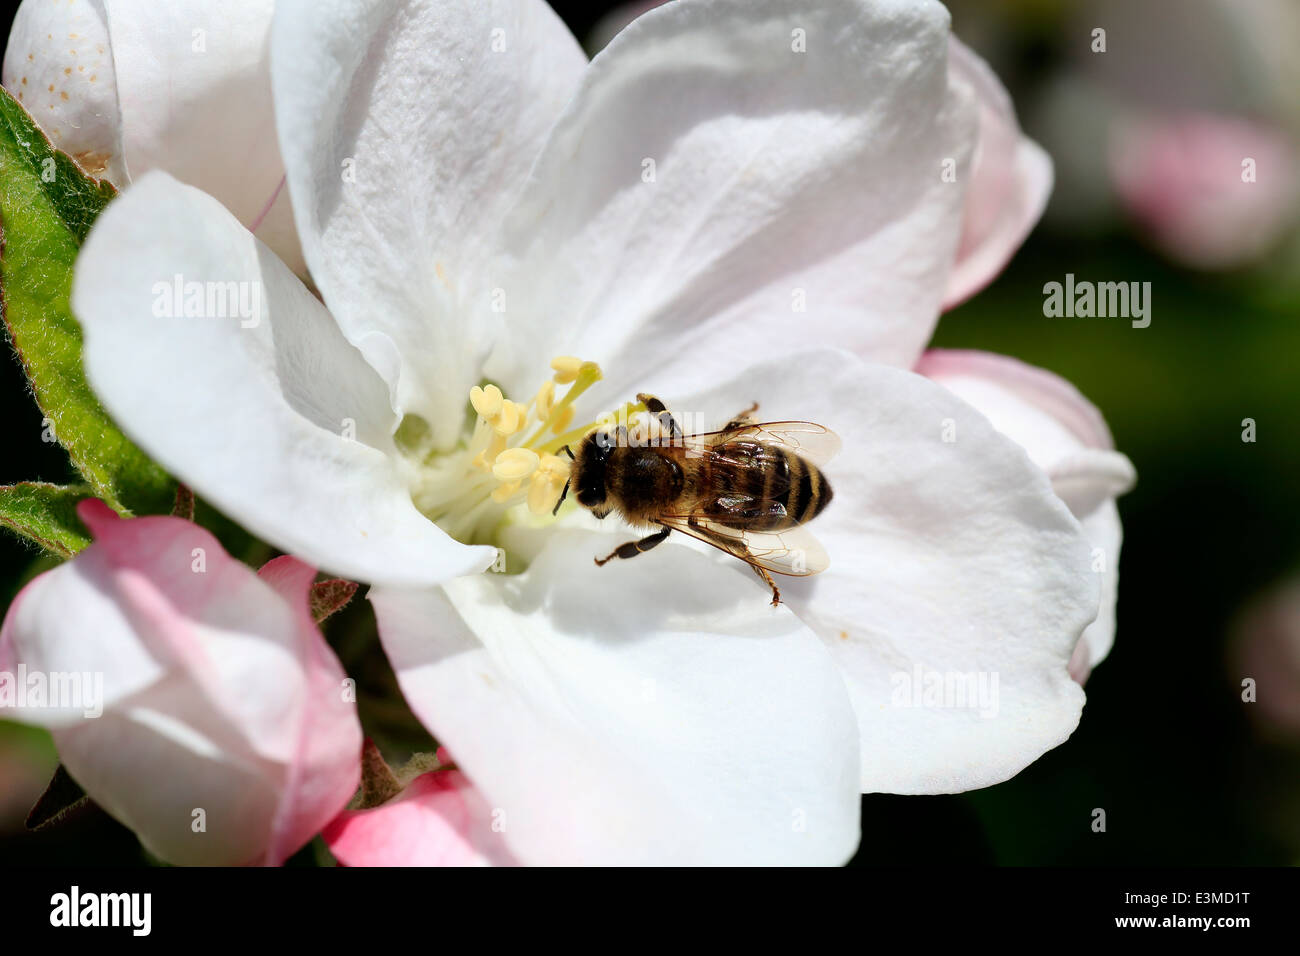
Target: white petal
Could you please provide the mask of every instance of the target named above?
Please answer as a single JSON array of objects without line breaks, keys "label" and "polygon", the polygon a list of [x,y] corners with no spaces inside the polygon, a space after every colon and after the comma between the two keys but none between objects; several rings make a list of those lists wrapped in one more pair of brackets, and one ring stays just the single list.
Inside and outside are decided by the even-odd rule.
[{"label": "white petal", "polygon": [[88,173],[121,185],[125,182],[119,134],[118,92],[106,18],[101,3],[89,0],[54,3],[43,0],[24,0],[13,19],[4,58],[3,85],[27,110],[56,147],[72,155]]},{"label": "white petal", "polygon": [[313,278],[348,336],[389,378],[399,410],[424,416],[445,444],[460,428],[466,392],[479,378],[479,356],[500,316],[493,312],[492,283],[482,270],[502,213],[523,186],[543,136],[574,88],[587,60],[566,28],[542,0],[508,0],[375,4],[352,0],[283,0],[277,5],[273,42],[273,70],[279,129],[297,221]]},{"label": "white petal", "polygon": [[[1080,520],[1132,488],[1136,479],[1136,473],[1131,462],[1122,453],[1093,449],[1082,449],[1057,461],[1046,469],[1054,491]],[[978,402],[971,402],[978,407],[983,408]]]},{"label": "white petal", "polygon": [[999,431],[1016,441],[1049,476],[1053,489],[1080,521],[1093,548],[1092,569],[1101,578],[1101,604],[1097,619],[1083,633],[1088,652],[1081,659],[1089,668],[1101,662],[1113,644],[1122,530],[1114,500],[1133,486],[1137,473],[1128,458],[1115,450],[1110,432],[1099,410],[1063,378],[1005,356],[967,350],[928,350],[916,369],[980,410]]},{"label": "white petal", "polygon": [[1099,611],[1096,619],[1084,632],[1079,645],[1085,649],[1080,654],[1085,661],[1088,672],[1106,658],[1114,642],[1116,630],[1116,612],[1118,593],[1119,563],[1123,534],[1117,505],[1111,498],[1080,519],[1084,532],[1093,548],[1093,569],[1100,579],[1101,590]]},{"label": "white petal", "polygon": [[[1066,672],[1071,650],[1098,609],[1098,577],[1089,571],[1089,549],[1078,524],[1022,450],[951,393],[917,375],[866,363],[843,352],[815,352],[756,367],[703,395],[678,401],[678,409],[711,414],[719,423],[757,399],[762,420],[809,419],[838,432],[844,449],[825,470],[835,494],[830,506],[808,527],[829,552],[831,568],[810,578],[782,579],[783,599],[822,637],[843,669],[861,726],[863,791],[929,793],[965,790],[1003,781],[1069,736],[1078,721],[1084,695]],[[983,683],[986,699],[940,699],[930,707],[922,694],[905,698],[919,674],[919,689],[948,675]],[[752,601],[765,591],[755,580]]]},{"label": "white petal", "polygon": [[[269,43],[273,0],[231,0],[216,7],[207,0],[171,0],[164,4],[142,4],[135,0],[105,0],[122,115],[122,139],[128,175],[136,180],[149,170],[160,169],[216,197],[247,227],[258,221],[274,196],[283,175],[270,92]],[[294,246],[272,246],[292,259]]]},{"label": "white petal", "polygon": [[[411,585],[432,583],[490,565],[494,551],[457,545],[416,510],[392,452],[394,417],[382,381],[340,334],[329,314],[287,269],[213,198],[157,172],[134,184],[100,215],[78,259],[72,303],[85,331],[85,363],[93,388],[120,426],[151,455],[194,490],[259,536],[332,572],[357,579]],[[158,315],[173,306],[175,282],[238,285],[246,310],[197,316]]]},{"label": "white petal", "polygon": [[618,542],[609,534],[559,530],[535,563],[521,576],[486,575],[458,580],[442,592],[371,591],[385,648],[413,709],[500,814],[510,848],[526,864],[842,863],[851,854],[858,838],[857,745],[854,718],[835,666],[814,635],[785,610],[775,610],[735,571],[671,542],[636,560],[596,568],[592,559]]},{"label": "white petal", "polygon": [[[614,382],[634,381],[655,368],[673,388],[690,382],[680,357],[689,351],[696,370],[725,374],[740,342],[748,359],[788,351],[792,322],[810,339],[843,345],[885,362],[910,366],[931,333],[958,237],[969,154],[975,140],[975,109],[967,91],[950,88],[946,74],[947,13],[939,4],[867,0],[822,0],[795,9],[781,0],[668,3],[637,18],[596,57],[532,173],[536,182],[510,217],[504,247],[520,260],[500,283],[508,297],[509,337],[487,367],[491,377],[524,388],[556,353],[600,360]],[[944,181],[947,162],[956,181]]]},{"label": "white petal", "polygon": [[1053,187],[1053,162],[1039,146],[1021,133],[1010,96],[987,64],[954,36],[949,43],[949,66],[955,82],[966,84],[974,91],[980,107],[980,139],[971,170],[972,184],[966,195],[962,235],[953,269],[949,276],[944,305],[948,309],[983,288],[1000,272],[1041,216]]}]

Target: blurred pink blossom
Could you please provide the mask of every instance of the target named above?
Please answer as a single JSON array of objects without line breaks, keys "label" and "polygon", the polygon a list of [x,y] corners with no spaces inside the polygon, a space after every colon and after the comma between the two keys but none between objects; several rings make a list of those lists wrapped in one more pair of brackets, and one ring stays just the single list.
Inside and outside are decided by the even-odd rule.
[{"label": "blurred pink blossom", "polygon": [[1112,133],[1110,160],[1113,181],[1124,205],[1161,248],[1178,261],[1203,269],[1229,268],[1248,263],[1267,253],[1294,224],[1300,169],[1292,143],[1278,128],[1240,117],[1193,113],[1185,115],[1154,115],[1118,122]]},{"label": "blurred pink blossom", "polygon": [[1300,740],[1300,579],[1293,578],[1248,602],[1233,627],[1232,658],[1229,672],[1241,693],[1247,692],[1242,683],[1248,679],[1253,682],[1253,701],[1245,705],[1248,713],[1262,729]]}]

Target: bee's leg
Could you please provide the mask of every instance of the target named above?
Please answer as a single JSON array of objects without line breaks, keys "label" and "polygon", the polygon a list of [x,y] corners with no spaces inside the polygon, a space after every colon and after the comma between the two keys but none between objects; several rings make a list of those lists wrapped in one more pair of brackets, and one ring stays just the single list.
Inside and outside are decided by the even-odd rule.
[{"label": "bee's leg", "polygon": [[771,575],[767,570],[756,564],[749,565],[763,581],[771,588],[772,594],[771,607],[778,607],[781,603],[780,592]]},{"label": "bee's leg", "polygon": [[675,419],[659,399],[646,393],[638,393],[637,397],[638,401],[644,404],[649,412],[657,417],[662,427],[667,430],[671,438],[675,440],[683,437],[684,433]]},{"label": "bee's leg", "polygon": [[649,535],[637,541],[629,542],[620,546],[603,559],[595,559],[595,564],[600,567],[614,558],[629,559],[653,548],[666,539],[672,528],[664,527],[659,531]]},{"label": "bee's leg", "polygon": [[743,543],[731,538],[713,533],[703,527],[692,518],[688,522],[693,528],[714,539],[723,550],[734,555],[747,563],[751,568],[771,589],[773,595],[771,605],[775,607],[780,605],[780,591],[769,572],[757,564],[753,562],[747,546]]},{"label": "bee's leg", "polygon": [[753,415],[757,410],[759,406],[757,402],[753,402],[750,407],[740,413],[727,423],[721,431],[728,432],[733,431],[753,423]]}]

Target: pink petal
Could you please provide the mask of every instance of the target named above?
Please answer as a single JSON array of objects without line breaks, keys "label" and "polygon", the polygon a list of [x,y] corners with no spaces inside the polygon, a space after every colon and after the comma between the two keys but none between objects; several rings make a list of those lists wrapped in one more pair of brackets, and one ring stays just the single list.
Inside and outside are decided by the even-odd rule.
[{"label": "pink petal", "polygon": [[941,381],[948,378],[967,377],[988,379],[1053,417],[1072,433],[1081,445],[1108,450],[1114,448],[1113,438],[1101,412],[1066,380],[1052,373],[1007,356],[974,350],[930,349],[922,355],[914,370],[919,374]]},{"label": "pink petal", "polygon": [[[320,820],[311,815],[319,796],[320,768],[328,768],[330,778],[352,781],[360,749],[352,745],[352,735],[356,728],[355,718],[349,725],[338,720],[340,710],[332,708],[306,708],[302,715],[294,758],[290,763],[264,862],[269,865],[277,865],[304,843],[303,834],[314,834],[320,827]],[[311,695],[325,701],[332,696],[341,698],[344,675],[338,661],[322,638],[310,611],[310,591],[316,575],[315,569],[286,554],[269,562],[257,572],[295,611],[298,645]],[[350,781],[345,792],[349,795],[356,787]]]},{"label": "pink petal", "polygon": [[[182,864],[279,863],[316,833],[348,800],[358,784],[361,735],[354,707],[342,694],[343,672],[309,617],[306,591],[315,571],[289,557],[272,563],[264,580],[227,554],[208,531],[173,516],[121,520],[103,502],[87,500],[77,510],[96,540],[73,560],[35,579],[12,605],[0,633],[0,662],[24,664],[29,671],[100,674],[103,680],[102,715],[24,708],[12,712],[18,719],[51,728],[63,762],[91,796],[165,861]],[[192,814],[202,808],[207,830],[192,830]]]},{"label": "pink petal", "polygon": [[495,814],[465,775],[456,769],[428,772],[414,779],[401,794],[379,807],[363,810],[344,810],[324,830],[321,835],[337,859],[346,866],[434,866],[515,865],[499,830],[494,831]]},{"label": "pink petal", "polygon": [[944,308],[948,310],[984,287],[1000,272],[1040,218],[1053,187],[1052,159],[1035,143],[1022,134],[1008,93],[988,65],[954,36],[949,39],[950,80],[967,85],[976,93],[980,117],[979,140],[973,162],[970,187],[965,198],[962,233],[944,300]]},{"label": "pink petal", "polygon": [[1080,686],[1084,685],[1091,672],[1090,654],[1087,640],[1082,636],[1075,647],[1067,666],[1068,671],[1072,679],[1076,681]]}]

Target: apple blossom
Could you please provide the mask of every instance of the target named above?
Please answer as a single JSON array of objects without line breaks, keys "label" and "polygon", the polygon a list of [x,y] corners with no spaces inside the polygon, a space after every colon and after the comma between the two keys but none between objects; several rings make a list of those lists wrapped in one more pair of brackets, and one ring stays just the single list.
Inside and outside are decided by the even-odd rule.
[{"label": "apple blossom", "polygon": [[217,5],[198,0],[169,0],[165,5],[128,0],[24,0],[15,14],[3,63],[3,85],[22,103],[56,147],[70,154],[91,174],[121,187],[152,169],[162,169],[214,195],[300,274],[304,271],[283,176],[270,94],[269,35],[274,0],[237,0]]},{"label": "apple blossom", "polygon": [[[0,714],[50,729],[64,767],[99,805],[137,833],[147,850],[174,864],[278,864],[318,832],[345,805],[357,786],[361,733],[354,706],[345,693],[344,675],[309,614],[308,593],[315,571],[290,556],[275,559],[257,574],[225,553],[210,532],[177,517],[120,518],[99,500],[86,499],[77,511],[96,539],[73,559],[33,579],[13,601],[0,632],[0,674],[14,682],[23,673],[45,687],[45,697],[0,698]],[[55,686],[79,690],[76,699],[50,696]],[[74,684],[55,680],[60,675],[85,677]]]},{"label": "apple blossom", "polygon": [[[79,258],[72,302],[84,328],[87,376],[122,428],[171,471],[253,532],[311,562],[369,583],[383,644],[413,711],[452,752],[475,794],[463,845],[489,807],[512,857],[522,862],[841,863],[857,843],[860,792],[952,792],[1002,781],[1071,734],[1084,698],[1065,667],[1099,600],[1082,529],[1027,454],[955,394],[912,372],[937,318],[959,239],[978,116],[970,89],[947,71],[948,17],[938,3],[822,0],[796,12],[779,2],[679,2],[641,16],[590,63],[543,3],[409,3],[399,9],[338,0],[279,3],[271,37],[276,114],[299,235],[321,302],[212,198],[159,172],[141,178],[101,215]],[[833,557],[830,571],[784,586],[786,605],[773,610],[748,569],[694,544],[669,544],[634,562],[592,565],[623,533],[571,509],[548,516],[563,466],[559,449],[643,389],[714,426],[757,399],[766,419],[814,419],[841,434],[845,451],[827,467],[836,502],[813,529]],[[159,319],[151,290],[178,274],[195,283],[257,282],[262,310],[251,324],[212,314]],[[996,715],[899,691],[912,674],[997,677]],[[434,782],[371,815],[446,815],[460,805]],[[508,573],[484,575],[501,548]]]}]

